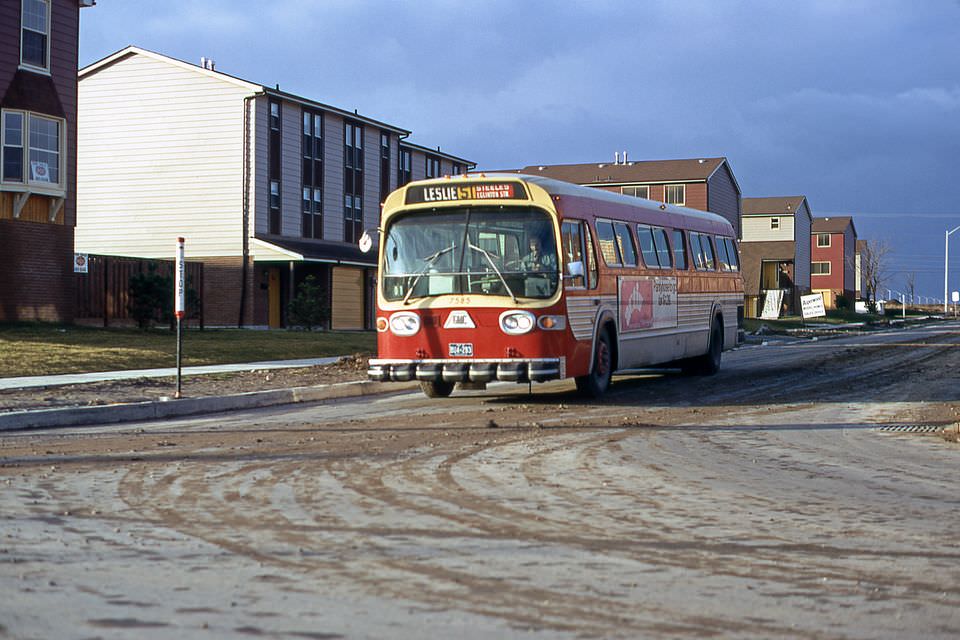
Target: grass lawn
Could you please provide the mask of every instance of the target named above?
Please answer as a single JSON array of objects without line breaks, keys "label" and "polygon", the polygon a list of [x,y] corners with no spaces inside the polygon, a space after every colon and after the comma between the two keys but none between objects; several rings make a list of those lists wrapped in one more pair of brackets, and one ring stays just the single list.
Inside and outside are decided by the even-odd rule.
[{"label": "grass lawn", "polygon": [[[0,325],[0,377],[12,377],[100,371],[168,367],[176,366],[176,333],[168,330],[111,329],[35,324]],[[337,332],[273,331],[226,329],[185,330],[183,342],[183,366],[250,362],[285,359],[296,359],[376,352],[376,335],[372,332]]]}]

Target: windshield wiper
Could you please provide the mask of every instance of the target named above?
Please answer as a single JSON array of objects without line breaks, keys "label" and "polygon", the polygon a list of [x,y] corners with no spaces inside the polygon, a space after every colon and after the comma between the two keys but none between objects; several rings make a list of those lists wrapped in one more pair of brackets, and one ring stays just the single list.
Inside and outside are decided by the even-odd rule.
[{"label": "windshield wiper", "polygon": [[424,267],[418,272],[409,287],[403,299],[403,304],[408,304],[414,290],[419,281],[441,256],[455,249],[455,244],[449,246],[421,259],[427,262]]},{"label": "windshield wiper", "polygon": [[467,244],[468,248],[472,249],[482,254],[486,259],[496,274],[515,303],[519,303],[517,297],[515,296],[507,282],[496,265],[495,262],[487,251],[469,242]]}]

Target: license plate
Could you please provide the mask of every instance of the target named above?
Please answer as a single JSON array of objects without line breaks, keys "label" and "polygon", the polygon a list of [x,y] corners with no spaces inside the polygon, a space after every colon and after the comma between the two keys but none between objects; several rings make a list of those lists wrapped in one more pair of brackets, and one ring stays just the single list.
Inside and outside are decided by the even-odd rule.
[{"label": "license plate", "polygon": [[448,345],[450,357],[473,357],[473,343],[449,343]]}]

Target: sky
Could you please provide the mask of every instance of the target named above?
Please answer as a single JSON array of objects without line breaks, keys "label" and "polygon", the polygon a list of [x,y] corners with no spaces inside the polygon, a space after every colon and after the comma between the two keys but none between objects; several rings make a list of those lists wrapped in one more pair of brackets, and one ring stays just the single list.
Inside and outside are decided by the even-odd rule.
[{"label": "sky", "polygon": [[[414,132],[409,140],[472,160],[483,170],[531,165],[613,161],[614,152],[628,151],[631,161],[726,156],[745,197],[806,195],[815,216],[852,215],[860,238],[885,242],[889,248],[886,287],[903,292],[912,273],[918,295],[943,298],[945,234],[960,222],[960,0],[583,0],[422,0],[399,2],[380,0],[98,0],[95,7],[81,10],[80,59],[81,68],[130,44],[193,63],[212,57],[219,71],[371,117]],[[950,235],[949,290],[960,290],[960,234]]]}]

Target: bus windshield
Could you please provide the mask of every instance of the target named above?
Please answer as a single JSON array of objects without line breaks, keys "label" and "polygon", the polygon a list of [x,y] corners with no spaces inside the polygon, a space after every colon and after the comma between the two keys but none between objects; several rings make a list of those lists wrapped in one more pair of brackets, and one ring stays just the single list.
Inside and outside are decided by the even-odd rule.
[{"label": "bus windshield", "polygon": [[554,226],[546,212],[533,208],[466,207],[414,212],[397,217],[386,230],[381,277],[383,295],[387,300],[408,302],[415,299],[449,294],[492,295],[544,299],[552,297],[558,288],[559,275]]}]

